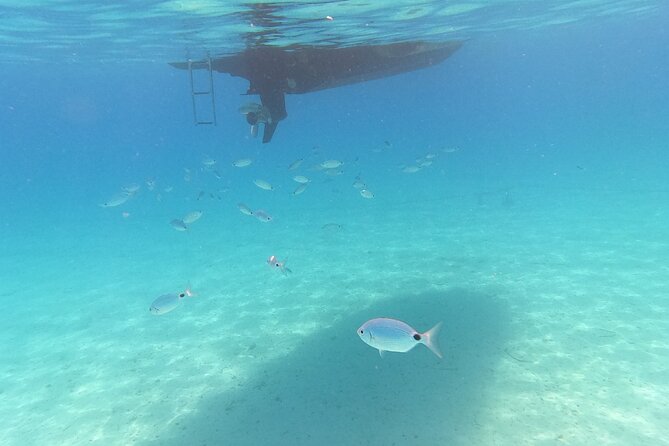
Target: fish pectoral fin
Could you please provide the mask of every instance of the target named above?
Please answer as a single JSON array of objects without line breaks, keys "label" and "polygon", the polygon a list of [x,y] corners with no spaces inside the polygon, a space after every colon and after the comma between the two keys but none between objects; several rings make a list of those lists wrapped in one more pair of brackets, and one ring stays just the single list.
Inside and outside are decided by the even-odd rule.
[{"label": "fish pectoral fin", "polygon": [[380,349],[379,350],[379,354],[381,358],[384,358],[385,354],[385,351]]}]

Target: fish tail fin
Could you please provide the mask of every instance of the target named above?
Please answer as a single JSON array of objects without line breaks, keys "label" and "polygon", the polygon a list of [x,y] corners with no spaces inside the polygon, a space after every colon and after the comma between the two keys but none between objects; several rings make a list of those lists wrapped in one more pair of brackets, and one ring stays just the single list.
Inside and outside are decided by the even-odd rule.
[{"label": "fish tail fin", "polygon": [[192,289],[192,287],[190,283],[189,282],[186,288],[183,292],[187,297],[196,297],[197,295]]},{"label": "fish tail fin", "polygon": [[421,335],[423,343],[437,356],[442,360],[443,356],[438,341],[438,336],[442,325],[441,321],[434,326],[430,329]]}]

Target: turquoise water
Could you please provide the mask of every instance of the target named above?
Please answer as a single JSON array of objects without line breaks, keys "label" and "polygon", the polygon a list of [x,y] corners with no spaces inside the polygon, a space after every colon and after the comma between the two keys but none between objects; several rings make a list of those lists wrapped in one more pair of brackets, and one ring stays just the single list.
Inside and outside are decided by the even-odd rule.
[{"label": "turquoise water", "polygon": [[[153,1],[141,10],[129,3],[3,2],[0,25],[0,202],[2,209],[0,271],[0,445],[561,445],[669,445],[666,416],[669,399],[669,154],[669,61],[666,5],[651,1],[420,3],[399,1],[377,6],[361,2],[247,4]],[[209,54],[233,54],[250,41],[277,45],[386,43],[414,39],[466,41],[458,52],[438,66],[383,79],[287,98],[288,114],[269,145],[253,138],[237,108],[248,101],[246,80],[216,74],[217,127],[194,126],[187,74],[166,63]],[[360,340],[355,331],[366,320],[382,316],[401,319],[422,332],[442,320],[442,361],[421,345],[406,353],[379,354]],[[161,317],[148,312],[158,295],[182,292],[189,284],[197,295]],[[141,189],[123,205],[107,208],[98,206],[133,183]],[[331,177],[315,167],[329,158],[344,161],[343,174]],[[203,216],[180,233],[169,222],[198,209]],[[270,213],[274,220],[266,224],[239,211],[238,202]],[[265,263],[270,254],[286,260],[293,273],[284,276]],[[303,195],[292,196],[297,173],[312,179]],[[402,170],[430,154],[433,163],[412,174]],[[352,184],[359,175],[375,198],[365,199]],[[255,187],[255,178],[271,182],[273,192]],[[238,169],[232,161],[250,157],[252,165]],[[301,168],[290,172],[287,165],[302,157]],[[204,164],[212,158],[217,175]]]}]

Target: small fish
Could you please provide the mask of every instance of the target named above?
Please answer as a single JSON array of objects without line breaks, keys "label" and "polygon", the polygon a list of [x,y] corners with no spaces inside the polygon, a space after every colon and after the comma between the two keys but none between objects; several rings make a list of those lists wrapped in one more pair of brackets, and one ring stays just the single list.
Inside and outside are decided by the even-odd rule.
[{"label": "small fish", "polygon": [[344,171],[340,169],[335,169],[337,168],[333,169],[325,169],[324,172],[326,175],[331,176],[336,176],[343,175],[344,173]]},{"label": "small fish", "polygon": [[419,167],[428,167],[432,165],[433,163],[433,161],[428,159],[424,159],[417,163]]},{"label": "small fish", "polygon": [[426,159],[430,160],[435,158],[436,156],[436,154],[430,152],[425,155],[425,159]]},{"label": "small fish", "polygon": [[213,171],[212,169],[212,171],[214,175],[217,179],[221,179],[222,177],[222,176],[218,171],[214,169]]},{"label": "small fish", "polygon": [[246,167],[252,164],[252,160],[248,158],[242,158],[244,159],[239,159],[233,162],[232,165],[239,168]]},{"label": "small fish", "polygon": [[295,196],[302,194],[306,189],[308,185],[307,183],[304,183],[297,186],[297,188],[293,191],[292,195],[296,195]]},{"label": "small fish", "polygon": [[336,160],[329,160],[322,162],[320,165],[321,168],[326,169],[335,169],[342,166],[344,164],[342,161]]},{"label": "small fish", "polygon": [[206,192],[201,190],[198,194],[196,198],[197,202],[198,201],[206,195]]},{"label": "small fish", "polygon": [[287,261],[285,258],[283,261],[279,261],[277,257],[273,255],[271,255],[267,260],[267,264],[274,269],[281,271],[282,275],[286,275],[289,273],[293,273],[291,272],[293,271],[286,267],[286,263]]},{"label": "small fish", "polygon": [[293,180],[298,183],[303,184],[309,183],[311,181],[306,177],[301,175],[297,175],[293,177]]},{"label": "small fish", "polygon": [[252,215],[256,217],[259,220],[263,222],[269,222],[273,220],[272,216],[265,211],[261,209],[258,210],[254,211],[253,211]]},{"label": "small fish", "polygon": [[454,153],[459,151],[459,148],[444,148],[441,150],[445,153]]},{"label": "small fish", "polygon": [[373,199],[374,197],[374,195],[370,190],[366,189],[361,189],[360,191],[360,195],[364,198],[369,199]]},{"label": "small fish", "polygon": [[357,332],[362,341],[374,348],[378,349],[382,358],[385,351],[398,352],[406,352],[412,349],[417,345],[422,344],[429,348],[433,353],[441,359],[443,356],[440,350],[438,342],[438,336],[442,323],[440,322],[424,333],[420,333],[404,322],[395,319],[387,318],[375,318],[366,322],[359,328]]},{"label": "small fish", "polygon": [[365,189],[366,187],[365,183],[363,182],[361,178],[357,177],[354,181],[353,183],[353,187],[357,189]]},{"label": "small fish", "polygon": [[120,193],[115,195],[111,198],[103,203],[98,206],[100,206],[104,208],[111,207],[115,207],[123,204],[127,202],[130,197],[131,196],[126,193]]},{"label": "small fish", "polygon": [[418,172],[421,168],[419,166],[415,166],[411,165],[413,166],[405,166],[402,170],[402,172],[407,173],[414,173]]},{"label": "small fish", "polygon": [[155,187],[156,183],[154,179],[149,179],[145,181],[148,189],[152,191],[156,188]]},{"label": "small fish", "polygon": [[183,298],[188,297],[194,297],[195,295],[190,288],[188,288],[180,293],[173,293],[161,295],[153,301],[149,309],[150,313],[156,315],[162,315],[175,309],[180,303]]},{"label": "small fish", "polygon": [[205,157],[207,158],[203,159],[202,163],[206,168],[210,169],[214,167],[217,163],[217,161],[209,157]]},{"label": "small fish", "polygon": [[201,211],[193,211],[189,213],[181,220],[186,224],[191,224],[198,220],[202,216],[203,212]]},{"label": "small fish", "polygon": [[139,184],[132,184],[122,187],[123,192],[124,192],[129,195],[133,195],[137,192],[138,192],[141,187]]},{"label": "small fish", "polygon": [[343,225],[336,223],[326,223],[320,228],[323,229],[321,230],[334,232],[339,231],[343,229]]},{"label": "small fish", "polygon": [[298,169],[303,162],[304,160],[301,158],[294,161],[288,166],[288,170],[294,170]]},{"label": "small fish", "polygon": [[179,219],[172,219],[174,220],[170,221],[170,225],[176,230],[182,232],[187,230],[188,228],[184,221]]},{"label": "small fish", "polygon": [[253,181],[255,185],[261,189],[270,191],[274,190],[273,186],[269,183],[266,181],[259,179],[257,179]]},{"label": "small fish", "polygon": [[240,211],[241,212],[246,215],[253,216],[253,212],[249,207],[242,203],[238,203],[238,205],[237,205]]}]

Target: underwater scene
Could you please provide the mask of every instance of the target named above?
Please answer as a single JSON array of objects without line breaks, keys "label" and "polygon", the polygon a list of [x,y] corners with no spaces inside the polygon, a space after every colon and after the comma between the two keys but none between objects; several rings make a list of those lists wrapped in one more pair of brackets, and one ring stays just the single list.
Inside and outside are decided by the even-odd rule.
[{"label": "underwater scene", "polygon": [[61,445],[213,446],[220,445],[459,445],[669,445],[669,3],[659,0],[523,1],[362,0],[247,2],[206,0],[92,1],[4,1],[0,5],[0,280],[0,446]]}]

